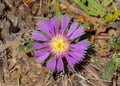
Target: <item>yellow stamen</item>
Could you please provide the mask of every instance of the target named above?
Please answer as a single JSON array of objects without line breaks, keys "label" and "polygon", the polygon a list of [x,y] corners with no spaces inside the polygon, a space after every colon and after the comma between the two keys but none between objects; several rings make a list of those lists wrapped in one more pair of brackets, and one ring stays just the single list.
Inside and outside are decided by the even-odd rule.
[{"label": "yellow stamen", "polygon": [[62,36],[60,35],[58,35],[54,37],[50,43],[50,45],[52,52],[53,53],[57,55],[60,55],[64,53],[68,50],[68,46],[69,44],[67,40]]}]

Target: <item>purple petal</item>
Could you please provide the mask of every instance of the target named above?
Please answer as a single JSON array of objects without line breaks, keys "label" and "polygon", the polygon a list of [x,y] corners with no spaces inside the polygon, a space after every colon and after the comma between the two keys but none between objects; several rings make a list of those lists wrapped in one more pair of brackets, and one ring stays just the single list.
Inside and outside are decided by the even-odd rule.
[{"label": "purple petal", "polygon": [[87,50],[89,45],[88,39],[84,39],[86,40],[83,40],[79,42],[77,42],[77,43],[72,45],[73,48],[76,48],[82,50]]},{"label": "purple petal", "polygon": [[73,40],[78,37],[79,37],[85,33],[83,28],[81,27],[79,27],[70,37],[71,40]]},{"label": "purple petal", "polygon": [[70,36],[77,28],[79,24],[77,23],[79,22],[76,22],[72,23],[72,24],[67,34],[67,36]]},{"label": "purple petal", "polygon": [[33,48],[38,49],[47,47],[49,45],[45,44],[35,43],[33,44]]},{"label": "purple petal", "polygon": [[51,35],[50,32],[50,28],[47,23],[48,22],[43,21],[41,22],[39,22],[38,25],[39,29],[47,35],[51,36],[49,35]]},{"label": "purple petal", "polygon": [[52,22],[52,19],[48,19],[50,20],[47,20],[47,23],[50,28],[50,32],[53,36],[55,32],[54,31],[54,26]]},{"label": "purple petal", "polygon": [[86,53],[86,50],[79,48],[72,48],[70,49],[71,51],[70,52],[74,53],[78,53],[80,57],[81,56],[83,56],[81,55]]},{"label": "purple petal", "polygon": [[34,30],[32,33],[32,39],[42,41],[47,41],[47,38],[46,38],[37,31]]},{"label": "purple petal", "polygon": [[70,53],[71,57],[72,57],[78,61],[78,62],[82,60],[82,57],[79,56],[74,53]]},{"label": "purple petal", "polygon": [[75,52],[77,51],[71,51],[70,54],[72,57],[78,61],[80,61],[84,58],[85,54],[86,51],[82,51],[78,52],[79,51]]},{"label": "purple petal", "polygon": [[59,31],[59,21],[57,17],[56,16],[51,19],[51,20],[53,24],[55,31],[57,34]]},{"label": "purple petal", "polygon": [[69,56],[67,56],[65,57],[68,63],[73,70],[74,68],[74,67],[77,62],[76,60]]},{"label": "purple petal", "polygon": [[61,21],[61,30],[63,34],[66,29],[71,19],[66,15],[63,15]]},{"label": "purple petal", "polygon": [[64,67],[63,62],[61,57],[58,58],[57,69],[59,72],[64,70]]},{"label": "purple petal", "polygon": [[41,56],[45,54],[50,50],[48,49],[44,49],[36,51],[34,53],[35,56]]},{"label": "purple petal", "polygon": [[37,58],[37,62],[40,63],[44,61],[49,55],[51,53],[47,53],[42,56],[40,56]]},{"label": "purple petal", "polygon": [[73,51],[78,53],[82,53],[82,52],[86,53],[86,49],[87,51],[88,47],[83,47],[85,48],[82,47],[80,48],[76,48],[70,49]]},{"label": "purple petal", "polygon": [[54,57],[48,62],[47,67],[47,68],[53,71],[55,70],[56,66],[56,57]]}]

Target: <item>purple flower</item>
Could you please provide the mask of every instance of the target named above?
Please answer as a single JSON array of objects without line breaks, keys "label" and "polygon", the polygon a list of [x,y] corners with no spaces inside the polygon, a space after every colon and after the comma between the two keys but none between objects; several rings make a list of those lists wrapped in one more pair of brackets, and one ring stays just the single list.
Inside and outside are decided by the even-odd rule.
[{"label": "purple flower", "polygon": [[34,48],[37,50],[34,52],[35,56],[39,57],[37,59],[37,63],[46,62],[46,67],[51,70],[53,71],[55,70],[60,71],[64,71],[64,62],[63,58],[65,58],[67,62],[72,69],[74,69],[75,64],[81,61],[82,61],[89,46],[88,39],[83,40],[76,43],[74,41],[75,39],[81,37],[84,33],[85,35],[84,29],[76,22],[72,23],[70,27],[68,26],[70,22],[71,19],[66,15],[63,15],[60,22],[56,16],[46,21],[41,21],[43,22],[38,23],[39,31],[34,30],[32,33],[32,39],[37,41],[33,44],[33,48]]}]

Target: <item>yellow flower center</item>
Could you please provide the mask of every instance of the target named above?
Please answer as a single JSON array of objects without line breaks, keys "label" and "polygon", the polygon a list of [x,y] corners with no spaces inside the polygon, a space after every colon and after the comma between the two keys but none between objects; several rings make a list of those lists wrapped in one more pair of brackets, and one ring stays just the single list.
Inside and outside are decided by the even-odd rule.
[{"label": "yellow flower center", "polygon": [[55,36],[52,40],[51,39],[50,46],[51,50],[53,54],[57,55],[61,55],[65,53],[68,49],[69,44],[67,40],[62,36],[60,35]]}]

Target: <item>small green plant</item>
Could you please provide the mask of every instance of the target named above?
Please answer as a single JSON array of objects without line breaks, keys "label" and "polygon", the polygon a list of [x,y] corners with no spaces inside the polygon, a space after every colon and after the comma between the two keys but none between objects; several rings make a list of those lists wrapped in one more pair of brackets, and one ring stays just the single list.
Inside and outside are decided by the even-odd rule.
[{"label": "small green plant", "polygon": [[112,9],[114,10],[110,10],[112,11],[103,16],[102,20],[106,23],[108,22],[112,22],[113,20],[113,22],[117,20],[120,16],[120,10]]},{"label": "small green plant", "polygon": [[24,45],[19,46],[19,48],[22,52],[27,53],[29,53],[33,51],[32,44],[33,46],[33,41],[30,41],[30,42]]},{"label": "small green plant", "polygon": [[103,0],[101,3],[100,0],[72,0],[81,7],[84,11],[90,15],[95,16],[102,16],[101,13],[102,15],[104,11],[107,6],[111,4],[110,3],[114,0]]},{"label": "small green plant", "polygon": [[112,35],[111,37],[112,41],[112,43],[110,43],[108,47],[112,50],[114,54],[113,55],[113,56],[109,61],[105,63],[106,68],[103,72],[103,79],[107,79],[105,78],[109,77],[109,75],[116,72],[117,68],[117,67],[120,63],[120,48],[119,43],[120,45],[120,39],[114,37],[116,36]]}]

